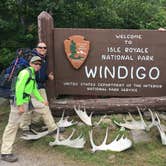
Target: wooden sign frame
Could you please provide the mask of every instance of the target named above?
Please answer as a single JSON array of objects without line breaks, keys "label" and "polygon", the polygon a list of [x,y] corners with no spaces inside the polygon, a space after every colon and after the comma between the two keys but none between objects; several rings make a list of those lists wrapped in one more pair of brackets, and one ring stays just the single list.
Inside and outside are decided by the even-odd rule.
[{"label": "wooden sign frame", "polygon": [[[140,95],[131,95],[130,93],[125,95],[119,96],[115,93],[112,97],[106,98],[107,94],[104,95],[104,99],[100,93],[86,95],[86,93],[82,93],[83,96],[79,96],[82,94],[72,93],[66,93],[68,95],[74,95],[71,100],[71,97],[66,99],[57,99],[56,96],[57,96],[56,89],[58,86],[57,81],[60,77],[55,75],[55,81],[49,81],[47,86],[47,90],[52,110],[60,110],[60,111],[65,109],[69,110],[73,110],[73,105],[81,105],[86,107],[90,111],[94,110],[101,113],[105,114],[105,112],[116,112],[114,113],[121,112],[136,111],[136,106],[140,106],[142,108],[154,108],[157,110],[165,110],[166,103],[165,92],[161,93],[162,91],[157,94],[156,90],[156,97],[153,92],[149,97],[140,93]],[[58,40],[55,40],[55,31],[64,31],[64,39],[69,39],[70,35],[65,35],[65,31],[70,31],[71,36],[73,35],[73,29],[64,29],[54,28],[54,25],[52,16],[46,12],[42,12],[38,17],[38,31],[39,41],[43,41],[47,44],[48,52],[48,71],[54,71],[61,72],[54,69],[57,69],[55,64],[56,60],[56,54],[58,49],[60,49],[58,43],[57,45]],[[75,32],[80,32],[79,35],[84,36],[88,41],[88,35],[85,35],[89,33],[94,29],[87,29],[83,32],[85,30],[79,29],[75,29]],[[106,46],[107,51],[106,53],[102,50],[104,54],[111,52],[111,51],[118,52],[121,48],[116,47],[112,47]],[[122,40],[122,42],[135,42],[134,38],[132,40],[126,39],[128,40]],[[145,55],[148,51],[147,48],[139,47],[145,49],[139,51],[144,51]],[[152,37],[149,32],[147,38],[152,41]],[[127,30],[114,30],[118,32],[122,31],[124,35]],[[156,46],[156,49],[163,51],[165,51],[160,49],[165,47]],[[109,30],[97,30],[100,31],[111,31]],[[164,63],[166,62],[162,61],[163,62],[161,66],[162,68]],[[139,36],[135,36],[139,41]],[[155,79],[155,74],[151,76]],[[140,31],[140,35],[144,31]],[[126,43],[126,45],[130,45],[130,43]],[[132,33],[136,30],[131,30]],[[64,53],[65,55],[65,49],[63,48]],[[161,77],[164,77],[163,72]],[[66,63],[70,64],[67,60]],[[109,35],[106,32],[105,35]],[[166,32],[161,32],[162,33],[166,33]],[[79,33],[74,34],[77,35]],[[159,41],[159,43],[161,42],[163,41]],[[93,44],[93,42],[89,44]],[[65,96],[65,93],[61,93],[64,94]],[[146,39],[145,42],[146,44]],[[149,93],[150,95],[150,90]],[[131,39],[131,35],[130,38]]]}]

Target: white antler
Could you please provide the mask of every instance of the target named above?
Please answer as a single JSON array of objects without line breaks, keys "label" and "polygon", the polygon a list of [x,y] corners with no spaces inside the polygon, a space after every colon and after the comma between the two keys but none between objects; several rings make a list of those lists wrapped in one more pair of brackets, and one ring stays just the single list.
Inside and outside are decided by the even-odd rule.
[{"label": "white antler", "polygon": [[34,135],[28,134],[24,136],[19,137],[23,139],[26,140],[37,140],[49,134],[49,131],[48,130],[43,132],[36,132],[34,129],[33,131],[35,134]]},{"label": "white antler", "polygon": [[63,110],[62,116],[58,123],[57,122],[58,127],[67,127],[72,126],[78,123],[76,122],[73,123],[73,120],[69,121],[68,120],[69,117],[67,116],[68,117],[64,118],[64,112]]},{"label": "white antler", "polygon": [[[160,121],[157,117],[155,112],[155,117],[154,114],[151,110],[152,109],[148,109],[151,115],[152,122],[147,126],[147,130],[149,131],[153,126],[156,126],[157,127],[160,122]],[[156,122],[155,118],[156,116],[157,120]]]},{"label": "white antler", "polygon": [[56,137],[54,141],[55,142],[50,142],[49,145],[52,146],[57,145],[61,145],[70,147],[75,148],[84,148],[84,145],[86,141],[84,139],[81,135],[75,139],[72,139],[71,141],[72,136],[73,136],[75,132],[74,128],[71,134],[68,138],[63,140],[59,140],[59,130],[58,128]]},{"label": "white antler", "polygon": [[103,115],[105,116],[102,116],[98,122],[94,122],[95,127],[96,126],[99,126],[102,121],[107,117],[107,115]]},{"label": "white antler", "polygon": [[[138,120],[137,122],[129,112],[129,115],[131,119],[131,121],[123,120],[126,122],[124,123],[119,123],[116,121],[113,122],[119,126],[124,127],[129,129],[142,130],[147,130],[153,126],[155,122],[154,119],[154,117],[152,117],[152,123],[148,126],[145,122],[143,118],[142,114],[139,108],[137,107],[140,118],[139,122]],[[151,114],[152,115],[153,115],[152,111]]]},{"label": "white antler", "polygon": [[93,140],[93,139],[92,129],[89,133],[91,146],[92,146],[92,152],[99,151],[105,151],[109,150],[119,152],[123,151],[131,147],[132,145],[131,139],[130,141],[128,138],[127,138],[123,136],[119,137],[121,136],[119,134],[114,140],[114,141],[109,144],[106,144],[107,139],[108,135],[108,127],[106,130],[106,134],[104,140],[101,145],[97,146],[95,144]]},{"label": "white antler", "polygon": [[74,109],[77,114],[83,122],[89,126],[92,126],[92,122],[91,117],[92,119],[92,112],[89,117],[88,115],[87,115],[85,107],[83,112],[80,108],[79,106],[78,110],[75,105],[74,108]]},{"label": "white antler", "polygon": [[166,133],[164,131],[163,127],[161,126],[159,117],[158,116],[156,112],[155,115],[157,117],[158,123],[157,127],[159,131],[161,139],[163,145],[166,145]]}]

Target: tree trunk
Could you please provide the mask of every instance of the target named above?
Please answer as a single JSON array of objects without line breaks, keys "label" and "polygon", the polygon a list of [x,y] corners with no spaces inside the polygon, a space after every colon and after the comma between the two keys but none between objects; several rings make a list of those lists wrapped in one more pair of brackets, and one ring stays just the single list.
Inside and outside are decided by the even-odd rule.
[{"label": "tree trunk", "polygon": [[79,106],[82,108],[84,108],[84,106],[87,110],[87,112],[94,112],[94,114],[105,114],[120,113],[133,112],[137,112],[137,106],[143,110],[145,110],[148,108],[150,108],[157,111],[166,111],[166,97],[140,97],[136,98],[105,98],[101,99],[97,98],[91,99],[52,99],[50,103],[50,107],[53,112],[53,114],[57,115],[61,115],[63,110],[65,110],[65,114],[72,115],[74,112],[74,108],[73,110],[74,105]]}]

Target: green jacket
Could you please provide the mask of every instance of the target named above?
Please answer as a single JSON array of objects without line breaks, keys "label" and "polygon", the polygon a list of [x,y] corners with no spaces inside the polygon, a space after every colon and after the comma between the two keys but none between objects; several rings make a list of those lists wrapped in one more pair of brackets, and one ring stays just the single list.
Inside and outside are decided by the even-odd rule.
[{"label": "green jacket", "polygon": [[28,103],[30,100],[30,95],[34,95],[38,101],[39,101],[43,102],[44,100],[42,96],[40,94],[38,90],[37,85],[35,78],[35,72],[33,68],[32,67],[28,67],[31,71],[32,72],[31,77],[32,79],[27,84],[27,82],[30,77],[30,73],[27,68],[21,71],[18,76],[17,78],[16,85],[15,93],[16,99],[16,104],[17,106],[21,105],[25,103]]}]

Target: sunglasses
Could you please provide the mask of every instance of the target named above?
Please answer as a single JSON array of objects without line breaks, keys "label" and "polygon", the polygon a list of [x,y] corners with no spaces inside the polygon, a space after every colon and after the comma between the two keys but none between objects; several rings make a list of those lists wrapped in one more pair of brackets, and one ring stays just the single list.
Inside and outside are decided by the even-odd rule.
[{"label": "sunglasses", "polygon": [[43,49],[41,48],[46,49],[48,48],[46,47],[42,47],[38,46],[38,48]]},{"label": "sunglasses", "polygon": [[37,65],[41,66],[41,63],[34,63],[32,64]]}]

